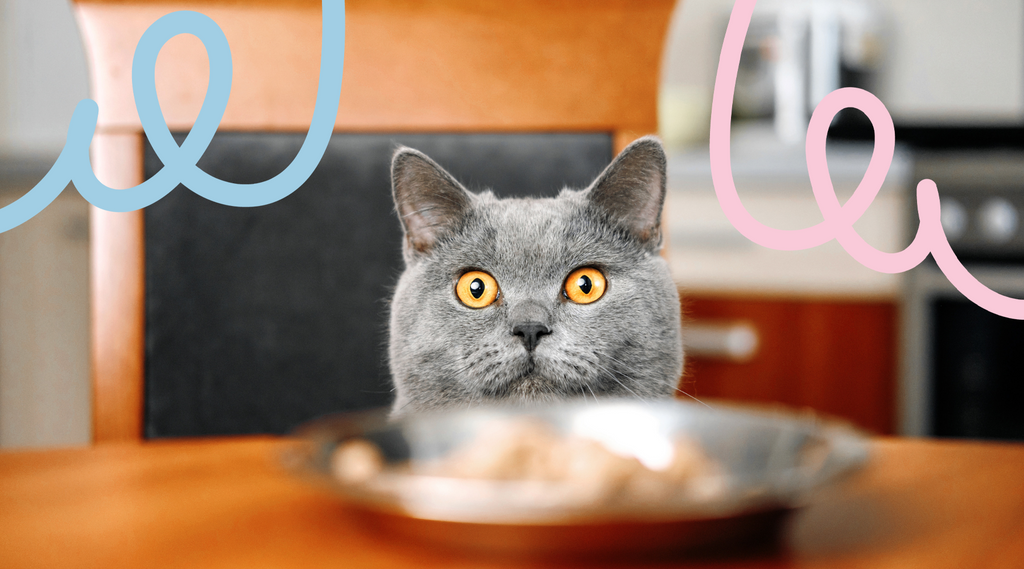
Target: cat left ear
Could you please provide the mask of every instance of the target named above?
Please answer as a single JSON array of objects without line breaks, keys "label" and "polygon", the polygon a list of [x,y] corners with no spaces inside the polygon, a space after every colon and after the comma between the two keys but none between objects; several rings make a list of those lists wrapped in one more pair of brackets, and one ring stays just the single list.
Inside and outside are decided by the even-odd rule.
[{"label": "cat left ear", "polygon": [[392,161],[392,176],[393,196],[406,238],[407,251],[425,253],[432,249],[442,235],[455,226],[471,206],[470,193],[439,165],[421,152],[403,147],[397,150]]},{"label": "cat left ear", "polygon": [[627,230],[630,235],[652,249],[656,249],[661,243],[660,221],[666,190],[666,158],[661,143],[653,135],[639,139],[625,148],[602,173],[587,191],[591,203],[615,222]]}]

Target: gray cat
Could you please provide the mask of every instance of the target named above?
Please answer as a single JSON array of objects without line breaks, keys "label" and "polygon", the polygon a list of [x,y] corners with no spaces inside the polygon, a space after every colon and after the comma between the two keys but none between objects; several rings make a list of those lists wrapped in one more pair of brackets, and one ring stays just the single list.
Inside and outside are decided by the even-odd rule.
[{"label": "gray cat", "polygon": [[557,198],[498,199],[489,191],[472,194],[430,158],[413,149],[399,148],[392,161],[393,194],[404,232],[403,254],[406,268],[397,285],[391,308],[389,357],[396,394],[392,415],[492,402],[537,402],[578,397],[671,397],[683,366],[678,293],[660,252],[660,217],[665,195],[666,160],[660,142],[648,136],[631,144],[584,190],[563,189]]}]

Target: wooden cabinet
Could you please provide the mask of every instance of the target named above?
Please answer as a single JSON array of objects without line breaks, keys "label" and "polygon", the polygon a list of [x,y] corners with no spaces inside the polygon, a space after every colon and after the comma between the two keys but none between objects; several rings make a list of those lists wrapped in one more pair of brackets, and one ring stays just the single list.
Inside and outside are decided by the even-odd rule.
[{"label": "wooden cabinet", "polygon": [[891,301],[790,300],[777,298],[692,296],[682,293],[684,327],[690,322],[746,322],[755,329],[759,339],[757,351],[749,360],[739,362],[688,354],[680,388],[698,398],[718,398],[751,402],[775,402],[798,408],[808,407],[818,412],[843,418],[873,432],[887,434],[894,430],[897,347],[897,306]]}]

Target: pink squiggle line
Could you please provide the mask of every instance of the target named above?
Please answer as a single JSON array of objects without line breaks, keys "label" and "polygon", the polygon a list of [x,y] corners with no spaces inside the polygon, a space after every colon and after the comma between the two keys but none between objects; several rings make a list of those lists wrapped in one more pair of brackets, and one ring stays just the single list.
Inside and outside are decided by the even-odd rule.
[{"label": "pink squiggle line", "polygon": [[[1024,321],[1024,300],[1004,296],[989,289],[968,272],[953,252],[941,226],[939,194],[933,180],[924,179],[917,185],[917,199],[920,224],[915,238],[907,248],[897,253],[881,252],[865,242],[852,227],[874,200],[890,168],[895,146],[895,131],[891,116],[880,100],[865,90],[849,88],[839,89],[826,96],[815,109],[809,122],[805,150],[809,176],[816,201],[825,220],[813,226],[796,230],[781,230],[764,225],[751,216],[741,203],[732,174],[730,150],[731,113],[740,55],[756,0],[736,0],[723,43],[713,96],[710,135],[710,153],[712,178],[718,200],[728,219],[741,234],[759,245],[778,250],[801,250],[818,246],[835,238],[852,257],[865,266],[879,272],[900,273],[915,267],[930,253],[951,283],[972,302],[994,314]],[[874,148],[865,174],[851,198],[841,206],[834,191],[825,157],[826,136],[832,119],[841,109],[855,107],[868,115],[874,130]]]}]

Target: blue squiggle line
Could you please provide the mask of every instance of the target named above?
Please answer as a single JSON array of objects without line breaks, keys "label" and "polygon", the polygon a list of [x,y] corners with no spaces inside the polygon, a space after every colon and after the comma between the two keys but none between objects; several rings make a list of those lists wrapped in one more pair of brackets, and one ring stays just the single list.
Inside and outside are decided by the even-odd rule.
[{"label": "blue squiggle line", "polygon": [[[322,36],[320,74],[316,103],[310,127],[298,154],[289,166],[274,178],[254,184],[234,184],[213,177],[195,166],[217,131],[228,101],[232,79],[232,62],[229,44],[222,30],[212,19],[198,12],[178,11],[163,16],[148,28],[137,45],[132,65],[132,88],[143,130],[164,166],[155,176],[128,190],[112,189],[97,180],[89,158],[89,146],[96,129],[98,107],[95,101],[86,98],[77,105],[69,126],[66,144],[52,167],[39,183],[18,200],[0,209],[0,233],[16,227],[44,210],[72,181],[81,195],[92,204],[109,211],[126,212],[143,208],[161,199],[180,183],[205,198],[224,205],[247,207],[267,205],[288,196],[307,180],[322,158],[330,139],[337,115],[343,74],[345,18],[344,0],[324,0],[322,4]],[[155,82],[155,63],[160,50],[169,39],[183,33],[193,34],[203,42],[210,62],[208,89],[199,114],[190,132],[180,147],[174,141],[159,106]]]}]

